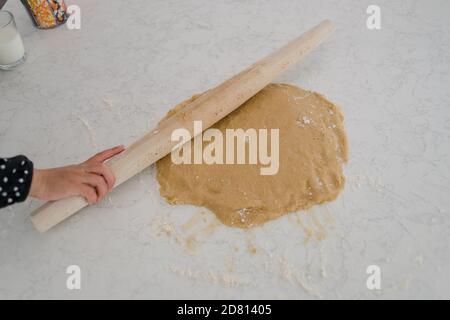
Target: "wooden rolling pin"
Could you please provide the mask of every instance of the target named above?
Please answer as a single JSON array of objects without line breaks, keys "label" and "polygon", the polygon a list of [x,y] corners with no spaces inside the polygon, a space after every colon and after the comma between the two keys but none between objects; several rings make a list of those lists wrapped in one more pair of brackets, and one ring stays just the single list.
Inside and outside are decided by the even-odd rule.
[{"label": "wooden rolling pin", "polygon": [[[243,71],[189,104],[186,108],[159,124],[157,128],[146,134],[130,146],[121,154],[117,156],[108,163],[116,178],[116,186],[121,184],[171,152],[178,142],[171,140],[171,134],[175,129],[184,128],[190,131],[193,137],[193,121],[198,120],[202,121],[204,130],[208,128],[232,112],[261,90],[279,75],[315,48],[329,36],[333,30],[333,25],[329,20],[325,20],[296,39]],[[31,219],[34,225],[40,232],[44,232],[61,222],[88,205],[84,197],[76,196],[47,203],[33,212]]]}]

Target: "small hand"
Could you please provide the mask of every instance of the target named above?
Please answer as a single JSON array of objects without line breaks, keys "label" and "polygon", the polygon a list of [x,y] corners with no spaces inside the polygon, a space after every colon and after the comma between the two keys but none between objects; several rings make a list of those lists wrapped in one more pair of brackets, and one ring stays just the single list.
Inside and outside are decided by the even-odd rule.
[{"label": "small hand", "polygon": [[51,201],[78,195],[83,197],[91,204],[100,201],[113,187],[115,183],[115,178],[110,168],[103,162],[120,153],[125,149],[122,145],[114,148],[103,151],[97,154],[81,164],[68,166],[59,168],[45,169],[44,170],[34,169],[32,182],[30,192],[30,196],[44,200]]}]

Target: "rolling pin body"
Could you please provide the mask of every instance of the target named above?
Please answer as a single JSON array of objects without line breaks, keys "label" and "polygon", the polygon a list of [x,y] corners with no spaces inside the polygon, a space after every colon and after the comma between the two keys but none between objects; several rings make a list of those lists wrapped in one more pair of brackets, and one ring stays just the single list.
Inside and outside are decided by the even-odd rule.
[{"label": "rolling pin body", "polygon": [[[192,138],[194,134],[193,122],[201,120],[205,130],[232,112],[261,90],[279,75],[324,41],[333,30],[331,21],[325,20],[296,39],[203,95],[169,118],[163,121],[153,130],[146,134],[134,143],[123,152],[108,163],[116,178],[116,186],[126,181],[144,169],[170,153],[179,142],[170,140],[172,133],[175,129],[184,128],[190,131]],[[46,231],[88,205],[84,198],[78,196],[47,203],[33,212],[31,219],[36,228],[41,232]]]}]

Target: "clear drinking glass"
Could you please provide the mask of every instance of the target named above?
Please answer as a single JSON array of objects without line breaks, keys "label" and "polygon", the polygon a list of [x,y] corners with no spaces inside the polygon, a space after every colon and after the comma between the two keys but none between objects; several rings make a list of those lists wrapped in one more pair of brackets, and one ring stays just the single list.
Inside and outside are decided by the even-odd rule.
[{"label": "clear drinking glass", "polygon": [[26,57],[25,51],[22,39],[19,33],[15,22],[14,17],[9,11],[0,10],[0,70],[10,70],[19,65],[25,61]]}]

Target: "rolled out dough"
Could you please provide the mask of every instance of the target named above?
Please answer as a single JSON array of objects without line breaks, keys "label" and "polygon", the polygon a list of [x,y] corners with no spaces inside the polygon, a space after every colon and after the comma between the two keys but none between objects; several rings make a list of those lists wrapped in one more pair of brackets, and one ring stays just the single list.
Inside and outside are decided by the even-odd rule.
[{"label": "rolled out dough", "polygon": [[[190,204],[205,207],[214,212],[221,222],[229,226],[246,228],[258,225],[279,217],[287,213],[309,208],[314,205],[335,199],[343,188],[345,180],[341,166],[348,160],[348,146],[343,124],[343,115],[337,107],[320,94],[312,92],[288,84],[270,84],[238,109],[213,126],[225,133],[225,129],[279,128],[279,170],[276,175],[266,176],[260,175],[259,165],[241,164],[237,165],[215,164],[173,164],[169,155],[157,162],[157,178],[160,184],[160,193],[170,204]],[[195,96],[176,107],[168,113],[168,117],[199,96]]]}]

